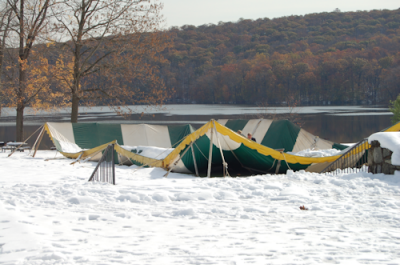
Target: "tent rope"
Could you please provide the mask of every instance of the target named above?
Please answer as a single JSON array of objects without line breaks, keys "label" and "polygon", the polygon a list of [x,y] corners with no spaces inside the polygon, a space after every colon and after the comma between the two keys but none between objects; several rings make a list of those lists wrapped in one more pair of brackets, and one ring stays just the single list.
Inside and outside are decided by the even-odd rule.
[{"label": "tent rope", "polygon": [[28,154],[28,157],[34,149],[35,149],[36,145],[38,142],[40,137],[44,131],[44,126],[41,127],[43,127],[36,140],[35,141],[35,142]]},{"label": "tent rope", "polygon": [[271,168],[268,169],[267,172],[271,170],[274,166],[276,161],[278,160],[274,159],[274,161],[271,167]]},{"label": "tent rope", "polygon": [[176,143],[172,145],[173,148],[179,145],[190,133],[188,134],[184,137],[176,142]]},{"label": "tent rope", "polygon": [[196,143],[197,142],[192,142],[195,144],[199,151],[208,162],[208,156],[207,158],[201,150]]},{"label": "tent rope", "polygon": [[226,144],[233,155],[240,164],[242,168],[248,169],[247,170],[251,173],[255,173],[250,169],[252,168],[249,168],[243,165],[236,155],[233,151],[230,146],[227,142],[225,138],[223,138]]},{"label": "tent rope", "polygon": [[290,170],[292,170],[289,165],[284,154],[284,152],[281,152],[287,165]]}]

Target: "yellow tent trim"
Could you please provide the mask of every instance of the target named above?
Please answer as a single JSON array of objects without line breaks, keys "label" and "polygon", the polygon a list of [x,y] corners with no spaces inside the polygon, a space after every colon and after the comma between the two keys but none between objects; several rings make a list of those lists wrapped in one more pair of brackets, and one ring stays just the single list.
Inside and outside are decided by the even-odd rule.
[{"label": "yellow tent trim", "polygon": [[213,119],[211,121],[207,123],[191,134],[190,134],[163,160],[162,159],[162,164],[164,168],[168,168],[169,166],[172,162],[180,153],[180,152],[186,148],[186,146],[198,139],[200,137],[204,135],[209,129],[213,127],[212,123]]},{"label": "yellow tent trim", "polygon": [[[81,159],[84,159],[107,148],[108,145],[112,144],[116,144],[116,142],[118,141],[114,140],[113,141],[88,150],[82,151],[77,153],[73,153],[59,152],[62,154],[67,157],[75,159],[81,156]],[[82,157],[81,155],[82,153]]]},{"label": "yellow tent trim", "polygon": [[386,132],[391,132],[400,131],[400,122],[399,122],[394,125],[383,131]]}]

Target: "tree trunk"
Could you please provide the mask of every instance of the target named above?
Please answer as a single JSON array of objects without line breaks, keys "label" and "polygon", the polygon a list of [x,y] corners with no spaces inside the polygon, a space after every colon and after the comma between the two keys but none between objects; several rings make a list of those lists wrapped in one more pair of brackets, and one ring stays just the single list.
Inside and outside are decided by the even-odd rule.
[{"label": "tree trunk", "polygon": [[77,123],[78,121],[79,105],[79,99],[77,95],[75,94],[73,94],[72,99],[72,103],[71,118],[71,122],[73,123]]},{"label": "tree trunk", "polygon": [[24,0],[20,0],[19,27],[20,25],[19,39],[20,43],[19,48],[19,60],[20,58],[19,67],[19,79],[17,95],[17,105],[16,112],[17,110],[16,123],[16,141],[21,142],[23,141],[23,117],[25,105],[23,95],[24,97],[25,80],[26,76],[25,75],[25,70],[23,69],[24,53],[24,25]]},{"label": "tree trunk", "polygon": [[24,114],[24,110],[25,106],[22,104],[18,104],[17,108],[16,125],[16,141],[19,142],[23,142],[24,140],[24,131],[23,124]]}]

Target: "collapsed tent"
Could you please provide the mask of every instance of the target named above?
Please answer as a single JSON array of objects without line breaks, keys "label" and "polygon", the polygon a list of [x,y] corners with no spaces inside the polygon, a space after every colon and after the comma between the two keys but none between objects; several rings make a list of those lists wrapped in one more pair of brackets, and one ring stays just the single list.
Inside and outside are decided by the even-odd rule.
[{"label": "collapsed tent", "polygon": [[[304,170],[316,172],[321,170],[339,157],[340,155],[325,157],[306,157],[289,154],[254,142],[217,122],[212,120],[196,131],[185,138],[163,161],[163,167],[177,172],[196,173],[207,170],[209,176],[212,165],[224,165],[225,170],[239,168],[246,169],[253,173],[285,173],[288,169],[297,170]],[[290,150],[296,149],[301,143],[293,144],[294,139],[299,137],[291,137],[285,144],[285,138],[279,143],[278,139],[282,138],[282,135],[277,132],[272,133],[271,129],[265,128],[268,123],[272,124],[272,121],[265,120],[258,123],[258,127],[262,127],[262,131],[265,136],[260,138],[261,143],[269,141],[272,143],[276,142],[278,145],[272,146],[278,148],[286,148]],[[300,142],[304,142],[308,149],[313,143],[317,145],[319,141],[315,142],[313,137],[303,137],[311,140],[307,142],[300,138]],[[325,144],[328,148],[332,148],[333,143],[328,141],[324,142],[320,141],[320,146]],[[256,130],[254,135],[262,136]],[[286,125],[291,124],[284,121]],[[303,135],[311,135],[305,134],[303,131]]]},{"label": "collapsed tent", "polygon": [[[103,150],[111,143],[115,144],[117,163],[144,165],[164,168],[174,172],[191,173],[207,172],[208,177],[212,167],[223,167],[223,175],[228,174],[228,169],[245,169],[252,173],[285,173],[288,169],[297,170],[305,170],[313,172],[319,172],[341,156],[341,154],[322,157],[306,157],[291,153],[309,149],[344,149],[344,146],[319,138],[311,134],[286,120],[275,121],[262,119],[260,120],[220,120],[221,123],[212,120],[196,131],[189,125],[166,126],[139,124],[114,124],[92,123],[88,124],[56,123],[46,123],[45,128],[56,147],[65,157],[90,160],[98,160]],[[166,153],[162,156],[147,156],[139,146],[152,146],[159,149],[158,153]],[[258,142],[251,141],[236,132],[241,129],[243,133],[251,132]],[[365,146],[354,154],[350,155],[356,158],[363,155],[369,147]]]},{"label": "collapsed tent", "polygon": [[[340,158],[337,168],[356,166],[359,160],[366,161],[369,147],[368,142],[362,141],[350,148],[346,146],[321,139],[309,133],[286,120],[273,121],[269,120],[220,120],[225,126],[215,121],[211,121],[189,136],[168,156],[163,161],[163,167],[179,172],[188,172],[197,173],[206,170],[209,177],[212,165],[223,165],[224,175],[228,168],[243,168],[255,173],[285,173],[288,169],[297,170],[305,170],[311,172],[320,172],[328,167]],[[343,150],[335,155],[320,157],[307,157],[291,153],[310,148],[321,149],[337,149]],[[241,130],[243,134],[252,133],[258,142],[251,141],[236,131]],[[400,123],[383,130],[387,131],[400,131]]]},{"label": "collapsed tent", "polygon": [[[179,144],[186,136],[196,130],[190,125],[173,125],[169,126],[138,124],[116,124],[94,123],[60,123],[50,122],[43,125],[54,144],[56,148],[60,153],[69,158],[74,158],[87,159],[96,161],[100,158],[101,152],[109,143],[116,143],[116,150],[119,155],[114,157],[118,158],[118,163],[124,163],[131,162],[137,164],[147,164],[155,161],[150,160],[143,156],[137,156],[135,152],[131,152],[133,148],[124,149],[123,146],[131,147],[142,146],[154,146],[162,148],[173,148]],[[154,166],[158,165],[159,163],[154,164]]]}]

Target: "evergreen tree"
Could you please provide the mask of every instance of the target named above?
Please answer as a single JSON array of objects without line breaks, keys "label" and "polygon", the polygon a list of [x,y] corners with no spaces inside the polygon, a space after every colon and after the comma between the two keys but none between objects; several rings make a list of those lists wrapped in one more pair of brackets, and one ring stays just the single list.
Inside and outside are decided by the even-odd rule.
[{"label": "evergreen tree", "polygon": [[400,121],[400,94],[399,94],[396,99],[397,100],[391,101],[390,100],[389,110],[394,114],[392,118],[392,123],[395,124]]}]

